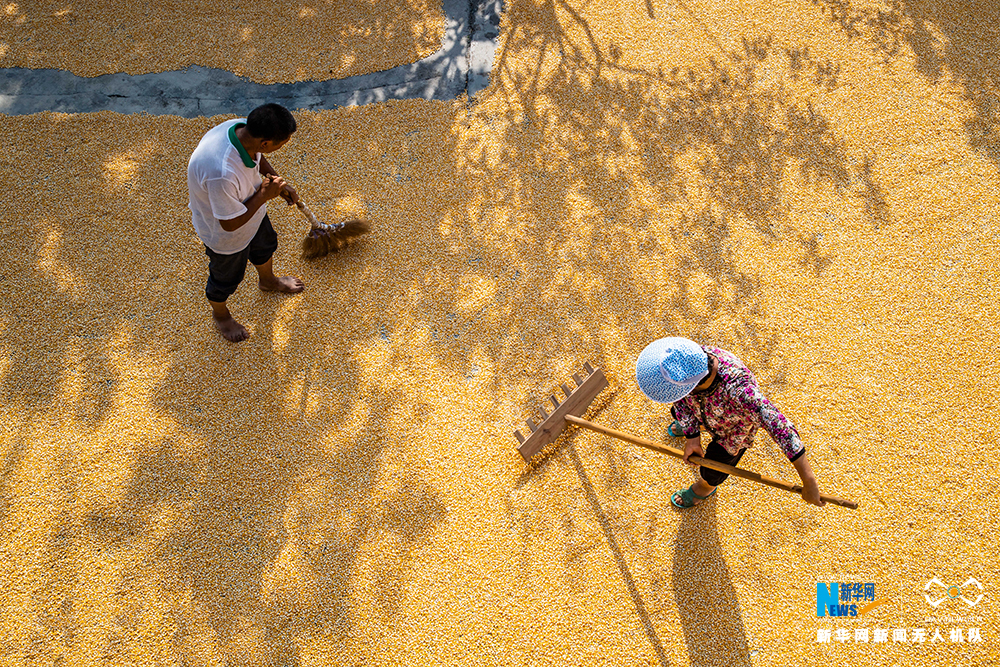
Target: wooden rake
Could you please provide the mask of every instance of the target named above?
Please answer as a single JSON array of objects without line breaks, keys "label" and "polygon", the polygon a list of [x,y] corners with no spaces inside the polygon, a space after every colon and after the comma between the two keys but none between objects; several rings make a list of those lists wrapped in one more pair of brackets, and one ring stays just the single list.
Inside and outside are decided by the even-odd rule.
[{"label": "wooden rake", "polygon": [[[571,389],[565,384],[560,385],[566,397],[561,403],[553,393],[549,398],[553,405],[553,413],[548,413],[542,405],[526,420],[529,433],[526,438],[519,429],[514,434],[519,443],[518,451],[526,462],[559,437],[568,424],[574,424],[605,435],[683,460],[684,453],[680,450],[657,444],[652,441],[599,425],[581,418],[598,394],[609,385],[603,370],[585,362],[584,367],[586,377],[582,379],[579,373],[572,374],[577,387]],[[757,473],[692,455],[688,460],[701,466],[764,485],[801,495],[801,486],[761,475]],[[858,509],[858,503],[822,493],[820,498],[828,503],[852,509]]]}]

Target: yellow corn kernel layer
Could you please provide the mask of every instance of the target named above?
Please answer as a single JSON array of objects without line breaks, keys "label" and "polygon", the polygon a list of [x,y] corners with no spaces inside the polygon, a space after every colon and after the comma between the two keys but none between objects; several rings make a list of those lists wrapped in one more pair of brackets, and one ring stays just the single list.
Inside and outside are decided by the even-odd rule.
[{"label": "yellow corn kernel layer", "polygon": [[[190,225],[185,178],[187,159],[203,133],[221,120],[99,114],[2,117],[6,195],[0,203],[0,484],[0,659],[11,665],[768,665],[992,665],[999,661],[997,532],[998,324],[1000,182],[990,108],[976,94],[999,81],[993,62],[962,55],[996,42],[987,22],[954,8],[898,9],[899,47],[882,52],[879,31],[860,20],[852,38],[819,2],[545,2],[510,0],[490,87],[471,102],[399,102],[299,115],[300,130],[270,161],[325,223],[364,215],[374,231],[340,253],[309,263],[297,255],[309,222],[278,199],[269,207],[280,241],[274,268],[303,277],[306,291],[291,298],[258,291],[253,268],[229,305],[252,337],[230,345],[214,331],[203,292],[208,260]],[[664,439],[670,412],[644,399],[633,380],[635,358],[648,341],[678,334],[728,348],[750,364],[764,391],[797,426],[823,491],[860,502],[859,510],[811,507],[792,495],[732,478],[704,506],[681,513],[668,498],[694,478],[678,461],[585,431],[571,432],[529,467],[518,456],[512,432],[588,359],[612,382],[586,415],[601,424],[656,440]],[[887,603],[854,619],[816,618],[816,582],[873,582]],[[973,608],[956,598],[932,609],[923,588],[935,576],[950,585],[977,578],[986,596]],[[740,466],[794,482],[796,473],[765,433]],[[919,20],[939,46],[936,76],[908,37]],[[889,642],[854,642],[855,628],[888,629]],[[950,642],[956,628],[980,627],[983,642]],[[849,641],[816,642],[818,629],[849,629]]]},{"label": "yellow corn kernel layer", "polygon": [[183,69],[193,65],[227,70],[260,84],[335,79],[384,70],[416,62],[440,49],[445,23],[441,0],[228,0],[224,1],[160,0],[87,0],[67,2],[60,0],[0,0],[0,67],[57,68],[85,77],[121,72],[133,75]]}]

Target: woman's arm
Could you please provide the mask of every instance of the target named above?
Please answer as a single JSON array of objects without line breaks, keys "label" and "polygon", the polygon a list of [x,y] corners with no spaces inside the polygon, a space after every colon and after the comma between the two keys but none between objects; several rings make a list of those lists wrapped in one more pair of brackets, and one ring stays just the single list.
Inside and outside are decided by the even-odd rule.
[{"label": "woman's arm", "polygon": [[807,502],[821,507],[825,505],[825,501],[821,500],[818,484],[804,450],[792,463],[796,470],[802,482],[802,497]]},{"label": "woman's arm", "polygon": [[755,383],[748,381],[735,388],[733,392],[748,410],[758,415],[764,428],[787,456],[796,470],[801,480],[803,489],[802,496],[805,501],[818,506],[824,506],[825,502],[821,500],[818,484],[806,454],[805,448],[795,427],[777,408],[774,404],[761,393]]},{"label": "woman's arm", "polygon": [[804,452],[804,446],[795,427],[780,411],[771,401],[762,394],[756,384],[747,378],[734,386],[727,387],[731,396],[741,403],[747,411],[756,415],[763,427],[792,463]]}]

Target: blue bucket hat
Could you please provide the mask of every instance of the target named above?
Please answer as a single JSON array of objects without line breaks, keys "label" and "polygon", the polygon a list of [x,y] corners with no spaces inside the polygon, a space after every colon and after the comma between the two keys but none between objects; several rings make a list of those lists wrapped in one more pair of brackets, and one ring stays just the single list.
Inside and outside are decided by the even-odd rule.
[{"label": "blue bucket hat", "polygon": [[708,356],[697,343],[685,338],[669,337],[657,340],[647,346],[638,357],[636,368],[636,380],[641,390],[649,399],[662,403],[674,403],[689,394],[709,373]]}]

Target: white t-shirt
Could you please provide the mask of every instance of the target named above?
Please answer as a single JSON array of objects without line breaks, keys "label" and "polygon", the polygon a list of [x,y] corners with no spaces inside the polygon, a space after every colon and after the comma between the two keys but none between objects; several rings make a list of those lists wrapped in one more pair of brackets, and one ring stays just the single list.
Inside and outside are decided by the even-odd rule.
[{"label": "white t-shirt", "polygon": [[251,157],[236,139],[234,132],[237,127],[246,123],[246,119],[233,119],[214,127],[205,134],[191,156],[188,166],[189,208],[192,213],[192,222],[197,234],[207,247],[219,254],[235,254],[247,247],[258,230],[266,211],[266,204],[261,206],[250,220],[236,231],[226,232],[218,221],[234,218],[246,212],[247,208],[243,203],[259,189],[262,181],[258,166],[260,153]]}]

